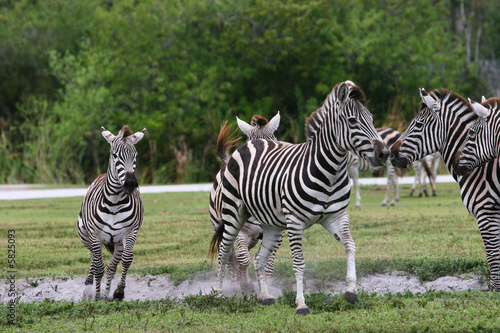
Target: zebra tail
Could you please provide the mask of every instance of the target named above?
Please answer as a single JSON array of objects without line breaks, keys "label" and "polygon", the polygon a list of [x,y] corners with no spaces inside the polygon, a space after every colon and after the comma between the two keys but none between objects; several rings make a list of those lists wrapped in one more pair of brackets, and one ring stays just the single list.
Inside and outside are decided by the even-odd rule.
[{"label": "zebra tail", "polygon": [[225,121],[222,125],[218,138],[216,148],[217,153],[221,161],[223,168],[229,160],[228,150],[236,146],[239,141],[241,137],[236,135],[237,131],[238,130],[234,130],[231,134],[231,126]]},{"label": "zebra tail", "polygon": [[217,228],[216,229],[209,246],[209,255],[211,259],[211,263],[213,264],[214,258],[218,255],[218,251],[220,244],[222,240],[225,227],[223,222],[220,222]]},{"label": "zebra tail", "polygon": [[104,244],[105,247],[112,256],[114,253],[114,244]]},{"label": "zebra tail", "polygon": [[396,175],[400,177],[403,177],[406,173],[408,169],[406,167],[405,169],[395,168]]}]

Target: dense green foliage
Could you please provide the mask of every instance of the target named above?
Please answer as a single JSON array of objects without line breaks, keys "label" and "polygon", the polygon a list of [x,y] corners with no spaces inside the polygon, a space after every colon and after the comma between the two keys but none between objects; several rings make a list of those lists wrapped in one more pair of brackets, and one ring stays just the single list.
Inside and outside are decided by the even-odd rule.
[{"label": "dense green foliage", "polygon": [[[134,131],[147,127],[147,137],[139,145],[139,169],[143,183],[187,182],[212,180],[218,168],[214,147],[220,125],[223,120],[235,121],[235,114],[246,120],[256,113],[270,118],[279,109],[282,113],[282,124],[278,132],[279,139],[301,143],[305,118],[320,105],[335,84],[349,78],[363,88],[368,98],[367,105],[375,115],[376,125],[386,125],[401,129],[413,115],[418,105],[418,86],[429,89],[445,87],[475,98],[489,94],[480,83],[477,73],[477,63],[467,61],[465,43],[460,29],[451,29],[450,11],[458,9],[459,2],[439,1],[301,1],[255,0],[242,2],[230,0],[168,0],[121,1],[103,0],[21,0],[3,2],[0,7],[0,182],[75,183],[88,182],[105,169],[107,146],[100,136],[101,124],[116,133],[123,124],[129,124]],[[481,52],[490,54],[499,47],[495,35],[500,25],[494,18],[499,6],[493,2],[483,5],[482,18],[487,45],[481,45]],[[466,2],[467,10],[476,2]]]}]

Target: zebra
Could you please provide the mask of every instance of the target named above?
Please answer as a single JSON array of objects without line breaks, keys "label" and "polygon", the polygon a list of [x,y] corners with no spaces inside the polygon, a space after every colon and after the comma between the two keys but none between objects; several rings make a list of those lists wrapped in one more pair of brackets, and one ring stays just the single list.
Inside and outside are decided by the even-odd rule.
[{"label": "zebra", "polygon": [[[250,261],[250,255],[249,250],[255,247],[262,235],[262,228],[259,222],[251,216],[244,225],[237,237],[235,242],[237,251],[237,256],[232,250],[228,264],[232,283],[239,279],[241,288],[245,291],[253,290],[253,285],[250,280],[248,273],[248,268]],[[222,178],[229,158],[227,151],[231,148],[236,145],[240,138],[229,134],[230,129],[226,121],[221,128],[217,143],[217,151],[222,164],[221,169],[217,174],[210,193],[209,213],[211,221],[215,229],[219,226],[221,220],[222,210],[221,204],[222,192]],[[268,123],[267,119],[255,114],[249,124],[237,117],[238,128],[248,137],[248,141],[255,139],[266,139],[277,141],[274,133],[279,126],[280,120],[279,111]],[[274,270],[274,260],[276,251],[275,250],[269,258],[266,268],[268,278]]]},{"label": "zebra", "polygon": [[[377,169],[366,160],[361,159],[356,155],[350,152],[349,151],[347,164],[349,173],[352,180],[356,196],[356,200],[355,207],[361,207],[361,197],[359,187],[359,171],[367,171]],[[399,199],[399,180],[394,168],[391,163],[386,163],[387,181],[387,188],[385,197],[381,205],[386,207],[390,197],[391,188],[394,190],[393,199],[389,205],[394,206]],[[389,148],[399,137],[399,132],[396,131],[390,128],[376,128],[385,143],[386,143]]]},{"label": "zebra", "polygon": [[486,100],[483,95],[482,104],[469,100],[474,110],[479,117],[475,124],[469,129],[467,138],[456,161],[455,166],[458,174],[465,176],[469,175],[476,167],[480,166],[493,159],[498,158],[500,151],[500,139],[498,133],[500,133],[500,98],[491,98]]},{"label": "zebra", "polygon": [[[133,247],[136,240],[137,233],[142,224],[143,218],[143,205],[138,186],[138,182],[134,174],[137,152],[134,145],[142,139],[146,129],[133,134],[125,124],[116,136],[101,126],[102,135],[111,146],[107,173],[96,178],[89,188],[83,200],[78,219],[78,232],[83,245],[91,252],[91,266],[85,284],[84,298],[100,300],[101,280],[104,274],[104,265],[102,255],[102,244],[113,256],[106,269],[106,288],[102,299],[109,300],[109,293],[112,280],[119,262],[122,262],[122,274],[121,279],[113,295],[113,299],[123,300],[127,271],[133,259]],[[92,287],[95,277],[95,289]]]},{"label": "zebra", "polygon": [[420,94],[422,102],[419,112],[409,125],[407,129],[391,149],[391,161],[395,167],[407,167],[408,163],[434,152],[439,151],[452,176],[459,183],[462,200],[470,215],[477,219],[479,228],[485,247],[487,260],[490,271],[490,290],[500,291],[499,265],[500,261],[500,167],[498,158],[488,162],[479,167],[472,169],[468,176],[460,176],[460,169],[456,168],[454,163],[467,137],[467,132],[470,126],[475,123],[478,118],[471,105],[464,98],[446,89],[435,90],[429,94],[422,88]]},{"label": "zebra", "polygon": [[439,165],[441,156],[439,152],[435,152],[426,156],[420,160],[412,162],[412,165],[415,172],[414,182],[410,191],[409,196],[412,196],[418,185],[419,191],[419,197],[422,197],[423,193],[426,197],[430,197],[427,191],[426,177],[430,178],[429,179],[433,197],[434,196],[437,196],[436,189],[436,183],[437,169]]},{"label": "zebra", "polygon": [[297,295],[296,300],[296,314],[308,314],[308,309],[304,297],[303,275],[305,267],[302,249],[302,235],[304,230],[318,222],[345,246],[347,257],[347,289],[345,296],[348,301],[354,303],[358,297],[355,268],[355,244],[350,232],[349,222],[346,210],[350,200],[350,183],[347,171],[347,152],[351,151],[371,161],[376,166],[384,165],[390,151],[374,127],[372,115],[359,100],[365,99],[362,90],[351,81],[336,84],[322,106],[310,115],[306,123],[306,135],[308,139],[305,143],[297,144],[267,140],[252,140],[240,147],[229,160],[223,177],[222,202],[222,222],[216,231],[210,245],[210,252],[213,256],[218,252],[219,266],[215,291],[221,291],[225,267],[236,237],[249,215],[261,222],[263,233],[262,242],[254,260],[259,289],[258,298],[263,304],[273,304],[276,300],[268,292],[265,270],[265,265],[270,254],[277,246],[283,230],[287,230],[293,257],[293,267],[296,278]]}]

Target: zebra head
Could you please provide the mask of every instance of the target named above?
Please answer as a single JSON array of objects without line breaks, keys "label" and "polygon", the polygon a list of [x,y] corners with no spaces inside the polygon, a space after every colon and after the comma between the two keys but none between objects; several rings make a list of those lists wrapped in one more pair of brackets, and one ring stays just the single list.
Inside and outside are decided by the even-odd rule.
[{"label": "zebra head", "polygon": [[[331,123],[333,130],[330,134],[334,142],[342,148],[368,160],[374,166],[380,166],[384,165],[389,155],[390,151],[373,124],[373,117],[369,110],[360,102],[366,98],[363,91],[351,81],[345,81],[335,86],[322,107],[326,109],[328,113],[332,113]],[[308,132],[312,129],[310,126],[315,124],[308,119]]]},{"label": "zebra head", "polygon": [[454,169],[457,174],[462,176],[466,176],[470,174],[474,168],[478,167],[491,160],[498,157],[499,151],[499,141],[498,130],[500,118],[497,110],[499,107],[500,99],[494,98],[487,100],[483,97],[482,104],[469,100],[474,111],[479,117],[475,123],[470,127],[467,134],[467,138],[458,152],[454,161]]},{"label": "zebra head", "polygon": [[142,139],[146,130],[145,127],[142,131],[132,134],[127,124],[122,128],[116,136],[114,135],[103,127],[101,127],[102,135],[111,145],[108,169],[108,177],[110,177],[112,182],[120,185],[127,194],[131,194],[139,185],[134,173],[136,166],[137,151],[134,145]]},{"label": "zebra head", "polygon": [[414,118],[406,130],[394,144],[391,149],[391,162],[394,167],[405,169],[412,162],[420,159],[427,155],[438,151],[444,139],[442,127],[442,122],[439,116],[442,104],[442,97],[439,91],[436,90],[429,94],[421,87],[420,94],[422,101],[419,113]]},{"label": "zebra head", "polygon": [[237,117],[237,122],[240,129],[248,138],[248,140],[261,139],[265,139],[277,141],[274,133],[279,126],[280,120],[280,114],[278,110],[278,113],[269,121],[265,118],[258,115],[254,115],[251,120],[250,124],[242,120]]}]

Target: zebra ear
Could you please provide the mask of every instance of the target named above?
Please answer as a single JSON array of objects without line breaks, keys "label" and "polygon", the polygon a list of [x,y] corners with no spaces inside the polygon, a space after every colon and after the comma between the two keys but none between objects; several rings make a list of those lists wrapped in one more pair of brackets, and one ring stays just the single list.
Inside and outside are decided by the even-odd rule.
[{"label": "zebra ear", "polygon": [[481,117],[486,118],[490,115],[491,111],[485,107],[481,104],[471,100],[469,97],[468,100],[471,105],[473,109],[476,114],[477,115]]},{"label": "zebra ear", "polygon": [[238,126],[243,133],[248,136],[249,136],[251,132],[252,126],[246,122],[242,120],[237,117],[236,116]]},{"label": "zebra ear", "polygon": [[279,127],[280,119],[280,113],[278,110],[278,112],[269,122],[267,126],[273,134],[277,129]]},{"label": "zebra ear", "polygon": [[483,103],[487,101],[487,99],[483,96],[482,95],[481,103]]},{"label": "zebra ear", "polygon": [[430,109],[434,111],[439,111],[440,109],[440,102],[437,101],[433,98],[426,92],[424,88],[420,88],[420,96],[422,100],[423,103]]},{"label": "zebra ear", "polygon": [[109,131],[107,130],[102,126],[101,127],[102,136],[111,144],[115,139],[117,137]]},{"label": "zebra ear", "polygon": [[[350,90],[348,85],[346,82],[342,82],[339,86],[337,92],[337,97],[338,101],[342,104],[347,100],[349,94],[349,90]],[[346,81],[349,82],[351,81]]]},{"label": "zebra ear", "polygon": [[131,143],[135,145],[138,142],[142,139],[146,131],[146,128],[145,128],[141,131],[139,131],[127,137],[127,139],[131,141]]}]

